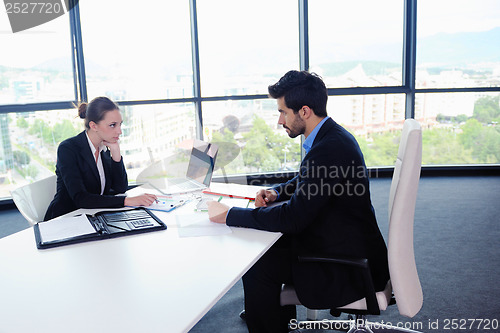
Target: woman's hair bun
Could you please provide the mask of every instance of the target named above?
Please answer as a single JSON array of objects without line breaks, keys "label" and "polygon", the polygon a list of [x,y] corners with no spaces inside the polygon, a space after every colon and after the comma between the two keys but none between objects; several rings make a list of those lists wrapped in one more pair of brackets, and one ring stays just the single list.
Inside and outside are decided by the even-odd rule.
[{"label": "woman's hair bun", "polygon": [[78,114],[81,119],[85,119],[86,117],[87,107],[87,103],[84,102],[80,104],[78,108]]}]

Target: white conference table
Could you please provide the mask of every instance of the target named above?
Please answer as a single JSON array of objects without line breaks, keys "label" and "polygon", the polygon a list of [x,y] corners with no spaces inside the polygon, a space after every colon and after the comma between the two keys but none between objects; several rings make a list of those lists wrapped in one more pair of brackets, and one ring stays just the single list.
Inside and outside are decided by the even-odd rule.
[{"label": "white conference table", "polygon": [[36,248],[33,228],[0,239],[0,333],[35,332],[163,332],[172,333],[189,331],[208,311],[275,242],[281,234],[242,228],[232,228],[232,234],[179,238],[175,214],[193,212],[194,202],[177,209],[170,213],[155,212],[168,226],[167,230],[40,250]]}]

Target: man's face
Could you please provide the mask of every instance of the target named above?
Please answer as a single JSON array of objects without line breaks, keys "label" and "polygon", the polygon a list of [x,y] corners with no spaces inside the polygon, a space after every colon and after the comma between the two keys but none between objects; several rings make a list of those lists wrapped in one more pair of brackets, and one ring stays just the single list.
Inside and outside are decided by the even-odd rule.
[{"label": "man's face", "polygon": [[284,97],[277,98],[278,110],[280,114],[278,124],[282,125],[285,129],[290,138],[294,138],[301,134],[305,133],[305,123],[303,119],[299,115],[300,112],[296,113],[291,109],[286,106],[284,99]]}]

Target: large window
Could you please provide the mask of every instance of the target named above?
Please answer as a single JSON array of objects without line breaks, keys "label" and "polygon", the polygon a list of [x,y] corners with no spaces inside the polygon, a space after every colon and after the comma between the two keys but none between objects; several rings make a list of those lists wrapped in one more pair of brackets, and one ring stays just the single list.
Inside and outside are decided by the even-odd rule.
[{"label": "large window", "polygon": [[432,165],[481,164],[500,164],[500,128],[498,124],[500,120],[500,93],[482,93],[432,93],[418,95],[415,118],[422,123],[424,119],[434,119],[426,123],[423,133],[423,164]]},{"label": "large window", "polygon": [[[415,118],[426,125],[423,134],[423,163],[429,165],[486,164],[500,164],[500,128],[498,124],[500,117],[500,107],[499,94],[473,88],[489,87],[500,87],[500,44],[494,41],[500,40],[500,3],[495,0],[468,1],[443,0],[434,2],[418,1],[416,87],[430,93],[416,94]],[[464,88],[470,91],[458,91]],[[434,88],[439,90],[432,94]]]},{"label": "large window", "polygon": [[54,173],[57,146],[62,140],[84,130],[72,105],[104,94],[119,103],[123,114],[122,151],[130,181],[136,180],[144,168],[156,161],[185,154],[194,138],[215,142],[221,147],[215,175],[239,175],[297,170],[301,157],[301,138],[290,139],[277,123],[276,101],[267,98],[267,87],[291,69],[314,71],[323,77],[329,92],[328,114],[355,135],[370,167],[390,166],[394,163],[403,121],[410,116],[417,119],[424,128],[423,164],[430,165],[500,164],[500,43],[500,2],[496,0],[421,0],[356,0],[343,2],[327,0],[232,1],[228,0],[144,1],[139,4],[113,0],[107,1],[85,0],[70,12],[37,27],[11,34],[6,13],[0,12],[0,178],[0,198],[10,197],[9,190]]},{"label": "large window", "polygon": [[0,198],[9,197],[11,190],[36,180],[46,178],[55,172],[56,153],[59,143],[65,139],[75,135],[82,130],[81,119],[75,118],[76,110],[51,110],[49,111],[41,111],[0,114],[0,129],[2,144],[0,151]]},{"label": "large window", "polygon": [[474,87],[500,87],[500,32],[500,2],[496,0],[481,0],[477,1],[457,0],[440,0],[438,1],[418,1],[417,48],[417,61],[416,84],[418,88],[451,88]]},{"label": "large window", "polygon": [[203,103],[203,118],[205,139],[218,144],[220,148],[216,163],[216,175],[241,174],[269,172],[297,170],[301,159],[300,152],[300,137],[291,140],[282,127],[277,124],[279,115],[275,101],[268,99],[255,100],[212,102]]},{"label": "large window", "polygon": [[195,126],[194,107],[192,103],[161,104],[121,106],[123,118],[121,149],[130,182],[136,180],[136,176],[145,168],[154,162],[177,153],[179,149],[185,149],[195,136]]},{"label": "large window", "polygon": [[104,95],[117,100],[139,100],[193,97],[189,13],[189,3],[185,1],[142,1],[136,4],[115,0],[110,1],[89,0],[80,2],[83,45],[88,95],[90,99],[96,96]]},{"label": "large window", "polygon": [[367,167],[386,166],[390,166],[394,164],[395,158],[399,143],[398,135],[400,134],[403,122],[404,122],[405,98],[403,94],[373,94],[367,95],[330,96],[328,103],[328,114],[355,136],[359,144],[364,155]]},{"label": "large window", "polygon": [[0,9],[0,43],[1,47],[0,58],[0,105],[24,103],[51,102],[70,100],[75,100],[75,95],[71,55],[70,30],[68,15],[64,15],[54,20],[28,30],[15,33],[10,32],[10,27],[6,12]]},{"label": "large window", "polygon": [[264,0],[243,1],[225,0],[197,0],[199,34],[201,87],[203,96],[219,96],[242,95],[267,94],[267,87],[270,83],[279,79],[283,73],[293,68],[297,68],[299,63],[298,24],[297,17],[298,6],[296,1],[284,0],[276,0],[272,1]]},{"label": "large window", "polygon": [[359,87],[398,86],[402,85],[402,59],[404,20],[404,2],[399,0],[385,0],[383,6],[380,1],[355,0],[351,1],[311,0],[309,6],[310,70],[322,75],[328,87]]}]

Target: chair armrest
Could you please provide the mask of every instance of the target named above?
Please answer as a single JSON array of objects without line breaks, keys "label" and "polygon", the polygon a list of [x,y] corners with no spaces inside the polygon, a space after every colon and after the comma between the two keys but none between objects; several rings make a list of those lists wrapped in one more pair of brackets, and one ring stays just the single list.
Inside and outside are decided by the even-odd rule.
[{"label": "chair armrest", "polygon": [[366,302],[367,306],[367,310],[369,314],[378,315],[380,314],[380,310],[378,304],[371,274],[369,267],[368,259],[364,258],[331,257],[327,257],[314,255],[300,255],[298,258],[299,262],[314,262],[331,264],[336,265],[350,266],[359,270],[363,279]]}]

